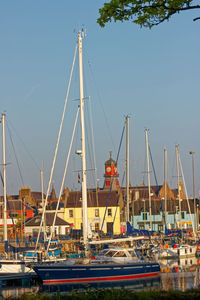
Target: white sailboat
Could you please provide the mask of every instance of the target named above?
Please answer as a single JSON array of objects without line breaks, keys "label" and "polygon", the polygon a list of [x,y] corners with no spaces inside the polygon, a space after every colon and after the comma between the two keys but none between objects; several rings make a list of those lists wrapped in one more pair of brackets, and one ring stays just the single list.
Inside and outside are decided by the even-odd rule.
[{"label": "white sailboat", "polygon": [[41,279],[44,287],[61,290],[63,288],[71,289],[73,288],[86,287],[85,284],[95,287],[109,287],[133,284],[133,281],[139,279],[159,279],[160,273],[160,268],[159,263],[139,261],[132,261],[128,263],[120,263],[122,264],[114,263],[104,264],[91,263],[88,257],[88,228],[87,205],[87,177],[85,145],[85,135],[84,104],[83,81],[82,49],[82,32],[78,32],[79,63],[80,94],[80,100],[81,130],[81,144],[82,148],[79,152],[82,160],[82,198],[83,220],[83,241],[85,252],[85,258],[82,262],[82,264],[73,264],[68,261],[64,263],[57,263],[45,265],[46,264],[39,264],[33,267],[35,271]]},{"label": "white sailboat", "polygon": [[5,140],[5,114],[2,114],[1,122],[2,124],[2,138],[3,152],[2,150],[3,156],[3,193],[4,195],[3,200],[4,198],[3,205],[3,223],[4,243],[5,255],[0,260],[0,278],[4,278],[6,276],[4,275],[20,274],[20,276],[26,273],[30,272],[30,268],[26,266],[26,262],[22,259],[16,256],[12,258],[9,258],[6,250],[8,249],[8,244],[7,223],[7,198],[6,171],[6,161]]}]

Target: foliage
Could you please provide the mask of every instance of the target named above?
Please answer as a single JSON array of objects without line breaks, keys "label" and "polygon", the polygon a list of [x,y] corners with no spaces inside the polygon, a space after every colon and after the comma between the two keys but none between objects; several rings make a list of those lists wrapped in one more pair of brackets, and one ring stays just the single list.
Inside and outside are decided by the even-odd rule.
[{"label": "foliage", "polygon": [[[100,16],[97,21],[100,26],[104,27],[106,23],[113,20],[115,21],[128,21],[130,20],[135,23],[140,25],[142,27],[148,27],[150,28],[163,22],[170,19],[172,15],[179,13],[183,11],[188,10],[199,9],[200,5],[198,5],[199,0],[196,1],[192,0],[111,0],[107,3],[104,3],[104,7],[99,10]],[[196,17],[198,18],[192,19],[195,21],[200,19],[200,17]]]},{"label": "foliage", "polygon": [[172,291],[174,290],[168,291],[153,290],[147,291],[132,291],[124,289],[102,289],[92,290],[88,289],[86,292],[74,291],[73,292],[64,294],[65,293],[49,294],[42,293],[40,294],[24,294],[18,299],[23,300],[36,300],[34,299],[41,300],[103,300],[101,299],[108,300],[122,300],[120,299],[127,300],[153,300],[157,299],[164,300],[198,300],[200,297],[200,290],[196,289],[188,290],[184,292],[180,291]]}]

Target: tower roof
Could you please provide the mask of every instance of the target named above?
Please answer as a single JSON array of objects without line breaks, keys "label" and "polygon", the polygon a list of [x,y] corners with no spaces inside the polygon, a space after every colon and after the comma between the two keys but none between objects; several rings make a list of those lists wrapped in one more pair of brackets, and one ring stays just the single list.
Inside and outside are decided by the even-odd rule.
[{"label": "tower roof", "polygon": [[110,151],[110,157],[105,163],[105,165],[109,165],[113,164],[117,165],[116,161],[112,159],[112,151]]}]

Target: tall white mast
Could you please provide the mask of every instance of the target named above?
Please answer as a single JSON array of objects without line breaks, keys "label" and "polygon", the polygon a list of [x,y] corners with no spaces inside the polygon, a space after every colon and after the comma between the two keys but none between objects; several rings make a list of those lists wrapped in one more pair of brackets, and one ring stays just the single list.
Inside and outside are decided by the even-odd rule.
[{"label": "tall white mast", "polygon": [[179,223],[179,228],[182,229],[182,221],[181,210],[181,206],[180,191],[180,179],[179,164],[179,156],[178,149],[178,145],[176,145],[176,154],[177,170],[177,181],[178,193],[179,209],[179,219],[180,225]]},{"label": "tall white mast", "polygon": [[83,240],[85,248],[85,252],[87,255],[88,247],[88,228],[87,207],[87,186],[86,167],[86,163],[85,142],[85,131],[84,110],[84,103],[83,82],[83,71],[82,50],[82,39],[81,32],[79,32],[78,35],[79,55],[79,67],[80,87],[80,106],[81,126],[81,141],[82,147],[81,151],[82,165],[82,199],[83,219]]},{"label": "tall white mast", "polygon": [[197,220],[197,216],[196,203],[195,188],[195,180],[194,165],[194,156],[195,152],[191,151],[190,150],[189,154],[192,155],[192,169],[193,185],[193,192],[194,208],[194,226],[195,232],[198,231]]},{"label": "tall white mast", "polygon": [[164,195],[165,211],[165,223],[167,226],[167,150],[165,147],[164,152]]},{"label": "tall white mast", "polygon": [[7,233],[7,196],[6,192],[7,188],[6,183],[6,163],[5,146],[5,114],[2,114],[2,129],[3,147],[3,180],[4,184],[3,188],[4,192],[4,208],[3,212],[4,226],[4,241],[6,244],[8,240]]},{"label": "tall white mast", "polygon": [[150,182],[150,174],[149,159],[149,149],[148,136],[148,132],[146,128],[145,130],[145,135],[146,143],[146,147],[147,163],[147,167],[148,179],[148,183],[149,199],[149,210],[150,224],[150,228],[148,229],[152,230],[152,217],[151,202],[151,197]]},{"label": "tall white mast", "polygon": [[129,214],[129,118],[130,118],[127,114],[126,119],[126,191],[127,207],[127,221],[128,223],[130,219]]}]

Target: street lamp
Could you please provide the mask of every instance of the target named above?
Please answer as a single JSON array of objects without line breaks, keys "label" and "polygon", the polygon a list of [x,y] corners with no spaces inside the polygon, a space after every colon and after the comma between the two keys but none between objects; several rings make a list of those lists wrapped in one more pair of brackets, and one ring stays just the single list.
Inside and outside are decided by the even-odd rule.
[{"label": "street lamp", "polygon": [[190,151],[189,154],[192,155],[192,166],[193,182],[193,191],[194,207],[194,226],[196,232],[197,229],[196,214],[196,204],[195,189],[195,182],[194,167],[194,156],[195,152]]}]

